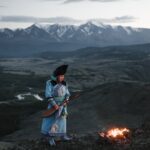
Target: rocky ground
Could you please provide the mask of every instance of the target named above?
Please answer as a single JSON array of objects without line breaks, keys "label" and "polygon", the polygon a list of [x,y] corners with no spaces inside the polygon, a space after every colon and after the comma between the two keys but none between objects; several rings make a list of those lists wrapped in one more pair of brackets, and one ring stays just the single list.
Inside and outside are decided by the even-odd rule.
[{"label": "rocky ground", "polygon": [[150,148],[150,122],[147,122],[144,124],[139,128],[134,129],[130,129],[131,134],[130,137],[126,143],[122,142],[121,143],[115,142],[113,142],[109,140],[105,140],[102,138],[96,133],[89,134],[79,135],[72,134],[73,138],[73,140],[69,142],[61,141],[62,142],[57,142],[57,145],[55,146],[50,146],[47,141],[46,141],[41,138],[36,138],[31,140],[25,139],[27,140],[21,140],[12,142],[8,141],[0,142],[0,149],[3,150],[51,150],[49,149],[58,150],[76,150],[80,149],[85,150],[128,150],[149,150]]}]

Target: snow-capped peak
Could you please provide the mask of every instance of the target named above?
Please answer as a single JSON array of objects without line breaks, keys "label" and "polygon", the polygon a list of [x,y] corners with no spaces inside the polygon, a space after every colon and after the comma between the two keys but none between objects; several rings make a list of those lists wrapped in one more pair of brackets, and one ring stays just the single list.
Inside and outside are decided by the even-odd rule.
[{"label": "snow-capped peak", "polygon": [[51,25],[54,25],[52,24],[43,24],[37,23],[33,25],[35,25],[35,26],[48,32],[49,29]]},{"label": "snow-capped peak", "polygon": [[106,28],[107,25],[102,23],[101,21],[95,20],[90,20],[86,23],[89,24],[94,25],[102,28]]}]

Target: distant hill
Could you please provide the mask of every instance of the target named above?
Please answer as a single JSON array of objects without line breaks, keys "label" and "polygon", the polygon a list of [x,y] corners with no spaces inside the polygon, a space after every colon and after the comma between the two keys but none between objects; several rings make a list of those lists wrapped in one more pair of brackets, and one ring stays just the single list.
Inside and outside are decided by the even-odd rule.
[{"label": "distant hill", "polygon": [[71,57],[90,59],[94,59],[98,60],[102,58],[111,59],[115,58],[122,59],[128,59],[128,60],[145,58],[149,57],[150,53],[150,43],[145,44],[129,45],[128,46],[122,45],[124,46],[116,46],[98,47],[89,47],[78,49],[74,51],[68,52],[48,52],[50,51],[39,53],[41,54],[36,55],[37,57],[52,58],[52,59],[63,58]]}]

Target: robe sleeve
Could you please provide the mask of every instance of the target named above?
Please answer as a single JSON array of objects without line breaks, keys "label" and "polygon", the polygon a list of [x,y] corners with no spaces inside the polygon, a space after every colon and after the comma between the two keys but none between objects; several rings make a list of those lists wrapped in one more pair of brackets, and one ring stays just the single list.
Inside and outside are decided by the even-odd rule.
[{"label": "robe sleeve", "polygon": [[56,105],[56,103],[53,97],[52,92],[53,86],[50,81],[49,79],[46,83],[45,96],[48,101],[49,101],[52,106]]},{"label": "robe sleeve", "polygon": [[66,97],[65,95],[66,100],[69,100],[70,95],[71,95],[68,89],[68,85],[66,85]]}]

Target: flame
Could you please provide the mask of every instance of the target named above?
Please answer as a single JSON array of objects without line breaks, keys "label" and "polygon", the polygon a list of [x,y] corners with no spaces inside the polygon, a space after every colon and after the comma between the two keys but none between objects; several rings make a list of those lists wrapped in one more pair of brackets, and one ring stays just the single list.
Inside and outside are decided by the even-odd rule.
[{"label": "flame", "polygon": [[129,133],[130,132],[129,129],[125,128],[120,129],[122,128],[114,128],[109,130],[106,132],[102,132],[98,134],[102,137],[105,137],[113,139],[117,138],[124,139],[126,138],[126,133]]},{"label": "flame", "polygon": [[125,135],[124,134],[129,132],[129,129],[125,128],[122,129],[116,128],[109,130],[106,135],[109,139],[109,137],[113,138],[122,137],[120,138],[125,138]]}]

